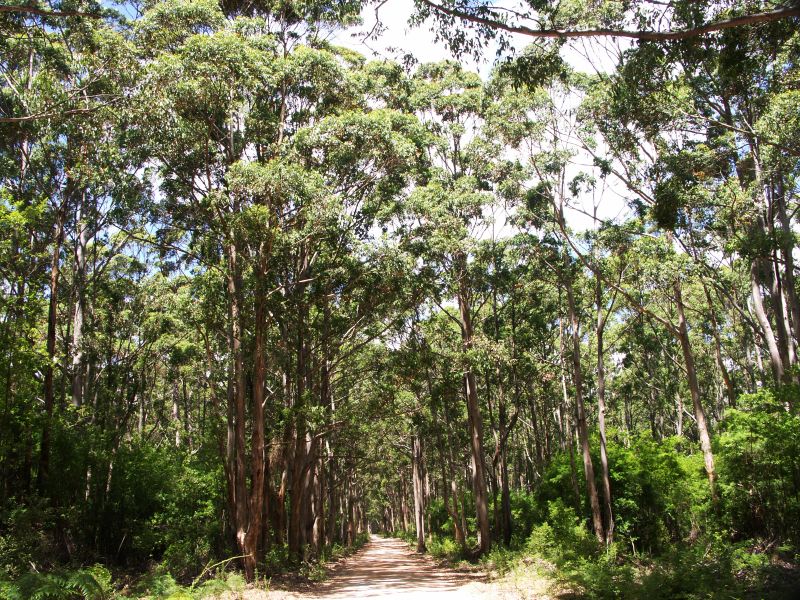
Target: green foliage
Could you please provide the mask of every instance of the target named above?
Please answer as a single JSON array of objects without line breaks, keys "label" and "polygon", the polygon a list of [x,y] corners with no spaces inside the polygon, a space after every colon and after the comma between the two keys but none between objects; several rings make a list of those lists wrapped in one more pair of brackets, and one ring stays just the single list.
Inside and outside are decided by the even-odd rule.
[{"label": "green foliage", "polygon": [[48,507],[46,502],[39,499],[31,499],[30,504],[19,504],[15,498],[10,498],[6,505],[0,509],[0,523],[4,524],[0,532],[0,577],[16,578],[23,574],[31,563],[40,563],[42,558],[46,558],[49,541],[43,532],[53,526],[54,516],[52,509]]},{"label": "green foliage", "polygon": [[741,396],[737,402],[737,409],[727,409],[721,432],[716,442],[720,456],[719,473],[724,525],[737,538],[765,537],[771,539],[780,539],[796,545],[800,544],[800,430],[800,418],[797,413],[797,392],[793,386],[774,392],[766,390]]},{"label": "green foliage", "polygon": [[184,461],[177,470],[171,488],[162,493],[162,507],[150,520],[153,530],[159,532],[155,547],[164,547],[163,560],[165,568],[181,579],[197,574],[200,565],[205,564],[215,555],[219,545],[219,533],[221,521],[221,501],[220,492],[222,484],[220,471],[200,462]]},{"label": "green foliage", "polygon": [[213,577],[201,583],[184,586],[177,583],[172,575],[162,570],[159,570],[140,579],[133,588],[132,593],[135,598],[142,600],[202,600],[208,598],[215,598],[228,593],[238,594],[245,588],[245,582],[240,573],[220,571]]},{"label": "green foliage", "polygon": [[[455,561],[464,558],[464,550],[453,540],[451,536],[446,536],[432,535],[426,542],[427,551],[432,556],[442,559],[446,559],[451,561]],[[416,538],[414,538],[412,543],[416,544]]]},{"label": "green foliage", "polygon": [[691,529],[697,507],[708,501],[707,483],[700,468],[688,469],[683,465],[676,447],[678,440],[669,440],[659,443],[646,434],[634,439],[627,447],[615,441],[609,443],[608,452],[611,469],[612,493],[616,532],[625,542],[633,544],[637,549],[656,554],[671,544],[687,537]]},{"label": "green foliage", "polygon": [[597,543],[573,508],[564,504],[561,499],[547,502],[547,521],[533,528],[528,541],[528,547],[531,551],[543,554],[549,557],[558,556],[560,560],[570,560],[578,558],[591,556],[598,551]]},{"label": "green foliage", "polygon": [[0,578],[0,598],[11,600],[108,600],[112,595],[111,576],[107,569],[99,565],[93,567],[71,571],[44,573],[34,572],[28,573],[14,581],[5,581]]}]

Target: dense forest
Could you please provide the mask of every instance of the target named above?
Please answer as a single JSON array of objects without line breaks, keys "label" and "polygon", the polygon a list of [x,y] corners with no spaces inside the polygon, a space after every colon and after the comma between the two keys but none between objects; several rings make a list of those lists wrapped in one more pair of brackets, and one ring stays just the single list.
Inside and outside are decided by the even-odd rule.
[{"label": "dense forest", "polygon": [[[454,52],[450,62],[374,59],[337,44],[335,36],[381,6],[355,0],[135,0],[118,4],[65,0],[0,7],[0,594],[7,598],[199,597],[200,583],[232,569],[250,583],[291,570],[313,576],[324,561],[366,541],[367,531],[406,537],[421,552],[491,565],[496,572],[542,569],[564,590],[589,597],[765,597],[800,584],[800,288],[796,263],[800,162],[800,10],[770,0],[574,2],[526,1],[518,10],[463,0],[416,1],[414,20]],[[591,71],[572,67],[573,39],[586,33],[591,54],[602,47],[614,60]],[[495,63],[486,76],[463,65],[480,55]]]}]

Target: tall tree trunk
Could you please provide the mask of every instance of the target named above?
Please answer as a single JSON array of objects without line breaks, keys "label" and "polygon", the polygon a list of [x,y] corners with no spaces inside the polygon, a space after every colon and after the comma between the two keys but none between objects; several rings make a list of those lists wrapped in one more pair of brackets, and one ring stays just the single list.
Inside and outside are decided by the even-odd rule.
[{"label": "tall tree trunk", "polygon": [[500,445],[499,449],[500,467],[501,491],[501,522],[504,545],[508,547],[511,543],[512,533],[512,526],[509,479],[507,453],[507,441],[508,433],[513,425],[509,426],[507,423],[506,407],[504,401],[500,406],[499,410],[500,432]]},{"label": "tall tree trunk", "polygon": [[[245,556],[245,577],[250,581],[254,579],[256,565],[260,558],[260,550],[258,544],[262,536],[262,525],[265,491],[265,434],[264,411],[265,367],[264,337],[266,326],[266,293],[259,284],[255,302],[254,353],[255,363],[251,415],[252,420],[251,467],[251,483],[248,512],[249,517],[243,542],[242,552]],[[263,279],[263,272],[260,268],[257,277],[260,283]]]},{"label": "tall tree trunk", "polygon": [[762,331],[762,336],[766,343],[770,358],[770,363],[775,381],[778,383],[783,381],[785,371],[783,358],[770,322],[764,307],[760,284],[761,276],[760,271],[761,261],[755,258],[751,264],[750,272],[751,290],[751,296],[753,304],[753,309]]},{"label": "tall tree trunk", "polygon": [[[567,294],[572,343],[573,380],[575,389],[577,432],[582,455],[588,496],[590,505],[594,534],[601,543],[605,540],[599,499],[595,483],[594,469],[591,457],[583,396],[583,388],[579,325],[571,279],[565,283]],[[569,268],[569,264],[565,264],[565,269]]]},{"label": "tall tree trunk", "polygon": [[705,412],[702,405],[699,385],[685,317],[680,281],[676,278],[673,285],[678,317],[678,327],[677,331],[683,354],[689,388],[692,399],[695,419],[697,427],[707,475],[711,490],[712,498],[716,501],[716,488],[715,484],[716,476],[714,460],[706,419]]},{"label": "tall tree trunk", "polygon": [[777,192],[774,196],[774,203],[781,226],[781,254],[784,265],[783,273],[785,302],[791,317],[791,327],[792,337],[795,344],[800,343],[800,300],[798,299],[794,269],[794,259],[793,254],[794,248],[792,226],[787,212],[784,185],[781,177]]},{"label": "tall tree trunk", "polygon": [[83,344],[83,330],[86,306],[86,277],[88,233],[86,198],[86,192],[82,191],[80,197],[80,203],[76,218],[77,234],[75,245],[75,273],[74,277],[75,295],[75,301],[72,325],[73,336],[72,343],[72,402],[77,407],[82,406],[84,385],[83,370],[83,359],[84,355]]},{"label": "tall tree trunk", "polygon": [[414,511],[417,542],[417,552],[423,553],[426,549],[425,540],[424,501],[424,495],[422,474],[423,464],[423,453],[421,440],[419,435],[415,434],[412,440],[412,474],[414,505]]},{"label": "tall tree trunk", "polygon": [[709,308],[709,314],[711,322],[712,332],[715,344],[715,358],[716,364],[722,378],[725,391],[730,406],[735,408],[736,398],[734,386],[727,368],[724,363],[722,352],[722,345],[719,330],[719,325],[717,320],[711,295],[704,280],[702,284]]},{"label": "tall tree trunk", "polygon": [[595,286],[597,313],[596,340],[597,344],[597,387],[598,421],[600,444],[600,451],[601,471],[604,497],[605,527],[605,543],[610,545],[613,541],[614,524],[609,467],[607,453],[606,426],[605,422],[606,402],[605,395],[606,391],[604,333],[607,315],[604,309],[602,298],[602,289],[600,279],[596,277]]},{"label": "tall tree trunk", "polygon": [[305,420],[304,409],[306,402],[308,359],[308,349],[304,331],[307,318],[307,309],[301,299],[298,305],[297,336],[296,356],[297,356],[295,405],[297,409],[295,419],[294,457],[291,468],[291,499],[289,519],[288,540],[290,554],[296,557],[300,556],[305,540],[304,530],[305,526],[307,492],[306,481],[308,454],[307,425]]},{"label": "tall tree trunk", "polygon": [[[468,416],[472,465],[472,481],[476,507],[479,553],[484,554],[488,552],[491,546],[487,494],[483,463],[482,421],[475,377],[471,368],[468,367],[463,375]],[[460,313],[463,352],[467,353],[472,346],[474,333],[470,308],[467,300],[468,296],[466,278],[466,257],[461,254],[460,259],[458,304]]]},{"label": "tall tree trunk", "polygon": [[[235,522],[235,535],[238,547],[242,555],[249,555],[246,538],[249,519],[247,497],[246,444],[246,421],[245,398],[246,394],[242,344],[241,281],[240,267],[238,261],[238,251],[234,242],[227,246],[229,267],[228,282],[228,300],[230,304],[231,332],[234,385],[233,384],[234,462],[233,476],[234,488]],[[246,556],[244,562],[246,577],[253,578],[248,574],[252,564],[250,557]]]},{"label": "tall tree trunk", "polygon": [[50,276],[47,335],[46,349],[47,353],[47,362],[44,375],[44,400],[45,418],[42,435],[38,476],[40,488],[46,483],[49,472],[50,442],[54,401],[54,366],[56,350],[57,317],[58,299],[58,288],[60,272],[60,255],[64,234],[64,208],[63,204],[59,207],[56,217],[53,254],[52,254]]},{"label": "tall tree trunk", "polygon": [[403,526],[403,532],[408,534],[409,526],[409,512],[407,502],[407,489],[405,471],[401,471],[400,482],[399,481],[401,503],[400,504]]}]

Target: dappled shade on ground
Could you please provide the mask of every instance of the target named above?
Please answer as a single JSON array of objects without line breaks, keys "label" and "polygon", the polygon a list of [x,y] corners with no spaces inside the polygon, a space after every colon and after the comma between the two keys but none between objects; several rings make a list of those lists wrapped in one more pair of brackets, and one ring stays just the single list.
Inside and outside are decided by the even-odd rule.
[{"label": "dappled shade on ground", "polygon": [[360,552],[347,562],[341,571],[319,587],[316,591],[316,597],[329,599],[362,598],[378,599],[383,598],[440,598],[467,599],[488,597],[489,586],[481,581],[482,576],[457,572],[437,567],[411,550],[407,544],[399,540],[372,536],[370,543]]}]

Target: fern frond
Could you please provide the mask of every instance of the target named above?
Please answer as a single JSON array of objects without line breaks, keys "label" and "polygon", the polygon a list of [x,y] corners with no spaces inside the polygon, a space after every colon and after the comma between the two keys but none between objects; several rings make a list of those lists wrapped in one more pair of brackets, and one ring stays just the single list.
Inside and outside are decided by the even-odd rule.
[{"label": "fern frond", "polygon": [[16,582],[0,582],[0,599],[5,600],[104,600],[108,597],[106,586],[90,570],[76,570],[63,575],[52,573],[29,573],[23,576]]},{"label": "fern frond", "polygon": [[70,574],[65,583],[67,588],[78,593],[83,600],[104,600],[105,595],[103,587],[101,585],[89,571],[80,570]]}]

